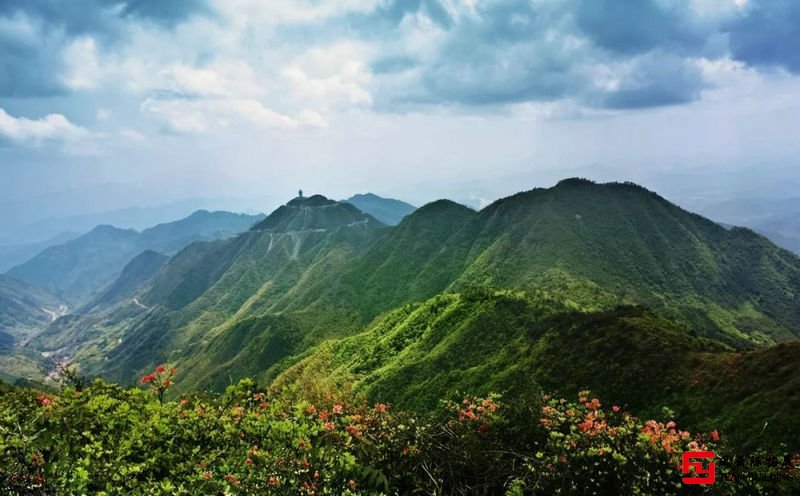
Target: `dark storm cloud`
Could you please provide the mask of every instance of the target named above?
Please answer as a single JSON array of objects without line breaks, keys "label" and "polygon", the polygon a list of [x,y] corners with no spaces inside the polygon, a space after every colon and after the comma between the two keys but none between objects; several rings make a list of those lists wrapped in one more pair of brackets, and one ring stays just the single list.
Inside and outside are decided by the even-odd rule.
[{"label": "dark storm cloud", "polygon": [[800,0],[751,0],[751,5],[745,14],[728,24],[727,28],[730,38],[730,46],[732,54],[735,58],[752,66],[763,67],[769,66],[782,67],[794,73],[800,73]]},{"label": "dark storm cloud", "polygon": [[510,103],[523,101],[559,98],[569,91],[578,76],[574,74],[573,57],[559,40],[551,41],[546,40],[548,28],[558,26],[559,19],[533,9],[528,1],[506,0],[478,12],[478,18],[465,18],[454,29],[438,55],[437,61],[427,67],[422,82],[433,97],[440,100],[471,105],[480,105]]},{"label": "dark storm cloud", "polygon": [[[691,22],[687,7],[661,8],[657,2],[638,0],[588,0],[578,3],[567,2],[533,3],[527,0],[501,0],[477,4],[475,11],[456,17],[442,15],[433,20],[446,32],[444,42],[424,62],[413,53],[397,60],[415,60],[396,67],[382,59],[374,68],[380,74],[387,64],[401,72],[405,68],[417,70],[420,74],[417,87],[409,88],[409,95],[391,95],[395,103],[438,103],[481,106],[572,98],[586,105],[605,108],[629,109],[681,104],[697,99],[704,85],[699,69],[683,59],[687,56],[700,54],[708,34]],[[384,5],[380,12],[394,23],[399,23],[403,15],[432,12],[432,2],[403,2],[399,0]],[[609,79],[621,79],[607,89],[595,80],[598,65],[621,71],[621,76],[611,75]]]},{"label": "dark storm cloud", "polygon": [[60,63],[58,52],[60,48],[60,37],[49,36],[37,31],[6,29],[0,29],[0,96],[13,97],[49,96],[63,92],[61,85],[55,78],[53,74],[55,68],[59,67]]},{"label": "dark storm cloud", "polygon": [[647,52],[656,48],[680,51],[697,52],[701,50],[709,33],[693,25],[691,13],[687,2],[677,2],[667,6],[662,2],[656,2],[652,0],[581,0],[577,5],[575,15],[580,30],[598,46],[620,54],[634,54]]},{"label": "dark storm cloud", "polygon": [[689,63],[683,59],[661,54],[654,54],[637,61],[632,76],[623,80],[619,88],[600,93],[598,100],[594,102],[595,106],[614,109],[630,109],[677,105],[691,102],[699,98],[702,90],[705,86],[701,71],[696,65]]},{"label": "dark storm cloud", "polygon": [[26,97],[49,96],[65,93],[66,89],[58,77],[61,66],[61,51],[75,36],[90,35],[106,46],[113,44],[121,35],[124,22],[153,22],[164,25],[170,25],[194,13],[205,10],[205,2],[198,0],[167,1],[161,0],[131,0],[127,2],[111,0],[1,0],[0,8],[0,97]]}]

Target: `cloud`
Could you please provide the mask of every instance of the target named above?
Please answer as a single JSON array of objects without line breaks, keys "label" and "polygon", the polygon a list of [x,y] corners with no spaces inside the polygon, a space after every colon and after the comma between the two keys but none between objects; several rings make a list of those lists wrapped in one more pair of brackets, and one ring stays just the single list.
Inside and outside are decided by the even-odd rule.
[{"label": "cloud", "polygon": [[589,97],[594,106],[615,109],[632,109],[676,105],[690,102],[699,99],[703,89],[707,86],[702,68],[694,61],[667,54],[656,52],[648,52],[646,54],[624,62],[611,71],[611,77],[594,97]]},{"label": "cloud", "polygon": [[744,12],[729,23],[726,28],[729,34],[731,52],[734,58],[755,67],[780,67],[796,74],[800,71],[800,4],[797,0],[751,0],[742,5]]},{"label": "cloud", "polygon": [[28,145],[39,145],[46,142],[75,143],[90,137],[90,132],[86,129],[70,122],[63,114],[50,114],[40,119],[32,119],[11,116],[4,109],[0,108],[0,136],[6,140],[17,144]]},{"label": "cloud", "polygon": [[123,43],[137,23],[151,23],[166,29],[196,14],[207,12],[205,0],[182,0],[178,2],[166,2],[159,0],[70,0],[66,2],[58,0],[3,0],[0,4],[0,97],[38,97],[65,94],[72,90],[93,89],[100,85],[92,76],[99,74],[98,68],[90,66],[92,61],[96,62],[100,48],[108,49],[119,43]]},{"label": "cloud", "polygon": [[172,98],[159,99],[151,97],[144,101],[141,106],[142,110],[153,115],[163,123],[167,131],[180,134],[193,133],[200,133],[231,126],[239,122],[245,122],[260,127],[286,130],[306,126],[318,127],[324,125],[324,120],[316,113],[309,111],[302,112],[293,118],[270,109],[255,99],[194,99]]},{"label": "cloud", "polygon": [[128,100],[171,132],[202,132],[243,122],[265,127],[286,129],[326,123],[337,113],[353,108],[398,112],[443,106],[471,109],[501,108],[524,104],[617,111],[683,104],[699,99],[715,83],[697,61],[733,60],[752,67],[800,72],[797,25],[800,21],[800,4],[791,0],[279,0],[199,0],[176,2],[153,0],[73,0],[69,2],[10,0],[0,3],[0,95],[14,98],[110,92]]},{"label": "cloud", "polygon": [[599,47],[620,54],[641,54],[655,49],[694,53],[703,48],[709,33],[695,22],[690,2],[672,2],[653,0],[582,0],[576,3],[575,12],[578,28]]},{"label": "cloud", "polygon": [[62,65],[59,55],[64,39],[63,33],[46,31],[41,22],[21,14],[16,14],[11,17],[0,17],[0,97],[21,97],[52,96],[63,92],[62,85],[54,75]]}]

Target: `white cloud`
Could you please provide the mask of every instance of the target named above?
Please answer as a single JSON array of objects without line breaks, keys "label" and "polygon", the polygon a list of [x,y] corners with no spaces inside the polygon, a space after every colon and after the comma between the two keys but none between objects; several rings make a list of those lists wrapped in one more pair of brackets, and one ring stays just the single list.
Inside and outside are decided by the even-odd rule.
[{"label": "white cloud", "polygon": [[294,101],[311,104],[323,112],[341,105],[369,106],[373,101],[368,87],[372,80],[372,75],[365,61],[367,49],[364,45],[351,42],[340,42],[329,46],[313,48],[292,60],[290,64],[282,69],[281,74],[288,84],[288,89]]},{"label": "white cloud", "polygon": [[30,119],[22,117],[15,117],[8,114],[4,109],[0,108],[0,136],[12,142],[25,145],[38,145],[45,142],[75,143],[90,137],[90,132],[86,129],[70,122],[63,114],[50,114],[40,119]]},{"label": "white cloud", "polygon": [[98,52],[95,40],[90,37],[81,37],[72,41],[64,50],[62,56],[65,68],[62,78],[64,84],[69,88],[75,90],[92,90],[101,86],[106,72],[101,66],[98,57]]},{"label": "white cloud", "polygon": [[149,98],[141,104],[141,109],[157,117],[170,131],[178,133],[198,133],[210,131],[217,128],[228,127],[240,121],[261,127],[279,129],[293,129],[303,126],[320,126],[325,123],[318,114],[310,111],[300,112],[295,118],[269,109],[256,99],[165,99]]}]

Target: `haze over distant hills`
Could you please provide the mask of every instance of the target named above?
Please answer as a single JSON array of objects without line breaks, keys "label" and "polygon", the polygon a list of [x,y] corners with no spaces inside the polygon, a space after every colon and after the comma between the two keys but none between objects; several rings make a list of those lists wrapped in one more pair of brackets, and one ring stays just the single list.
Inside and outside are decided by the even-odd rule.
[{"label": "haze over distant hills", "polygon": [[13,267],[21,264],[27,261],[40,252],[52,246],[59,245],[67,242],[80,236],[80,233],[72,232],[62,232],[62,233],[40,242],[7,245],[0,245],[0,273],[4,272]]},{"label": "haze over distant hills", "polygon": [[97,226],[89,232],[66,243],[48,248],[26,262],[9,270],[8,275],[58,292],[74,304],[84,301],[88,296],[113,280],[132,257],[145,250],[152,250],[168,254],[174,253],[195,241],[228,237],[247,229],[263,217],[223,212],[198,211],[181,220],[155,226],[139,232],[132,229],[121,229],[106,225]]},{"label": "haze over distant hills", "polygon": [[414,211],[416,207],[400,200],[387,198],[383,198],[371,193],[357,194],[345,200],[357,207],[361,210],[368,213],[385,224],[394,226],[398,224],[408,215]]},{"label": "haze over distant hills", "polygon": [[731,225],[739,225],[749,227],[766,236],[778,245],[800,254],[800,198],[765,199],[761,198],[737,198],[707,205],[699,211],[715,220]]}]

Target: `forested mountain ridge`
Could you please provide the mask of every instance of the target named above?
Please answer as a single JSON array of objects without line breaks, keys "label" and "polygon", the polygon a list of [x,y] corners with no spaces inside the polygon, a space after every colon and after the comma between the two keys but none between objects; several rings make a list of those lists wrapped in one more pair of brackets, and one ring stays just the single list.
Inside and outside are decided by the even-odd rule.
[{"label": "forested mountain ridge", "polygon": [[127,305],[107,327],[114,332],[96,332],[92,344],[79,341],[81,323],[73,323],[72,340],[64,342],[55,328],[46,333],[51,343],[46,352],[66,347],[92,371],[123,381],[158,361],[170,361],[197,371],[186,387],[222,388],[232,378],[254,376],[269,380],[310,348],[325,340],[357,334],[379,315],[412,302],[424,301],[444,292],[456,293],[482,287],[510,289],[554,301],[569,311],[602,312],[627,304],[648,308],[724,348],[754,347],[797,338],[800,285],[800,259],[747,229],[728,229],[679,208],[654,193],[633,184],[597,184],[573,178],[548,189],[536,189],[501,199],[478,212],[446,200],[429,203],[405,218],[398,226],[389,228],[347,203],[331,201],[319,195],[291,200],[247,232],[227,240],[192,244],[165,263],[137,292],[140,309]]}]

